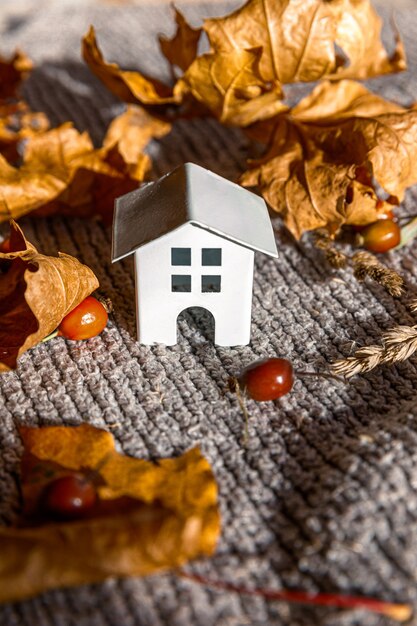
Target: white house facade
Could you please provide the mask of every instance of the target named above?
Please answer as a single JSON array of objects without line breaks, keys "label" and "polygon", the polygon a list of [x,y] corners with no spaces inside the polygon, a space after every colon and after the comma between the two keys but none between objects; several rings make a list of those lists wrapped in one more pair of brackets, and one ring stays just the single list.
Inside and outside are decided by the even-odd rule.
[{"label": "white house facade", "polygon": [[177,344],[177,318],[186,309],[192,307],[202,307],[213,315],[215,322],[215,343],[222,346],[247,344],[250,340],[251,309],[254,254],[251,250],[192,224],[188,223],[174,231],[138,249],[135,253],[135,267],[137,290],[137,328],[139,342],[146,344],[159,342],[169,345]]},{"label": "white house facade", "polygon": [[222,346],[244,345],[250,342],[250,334],[254,251],[259,251],[274,257],[278,257],[274,236],[266,205],[262,198],[231,182],[195,164],[186,163],[154,183],[150,183],[116,200],[113,228],[112,253],[113,262],[135,253],[137,327],[139,341],[144,344],[161,343],[171,345],[177,343],[177,319],[182,312],[193,307],[201,307],[212,313],[215,323],[215,343]]}]

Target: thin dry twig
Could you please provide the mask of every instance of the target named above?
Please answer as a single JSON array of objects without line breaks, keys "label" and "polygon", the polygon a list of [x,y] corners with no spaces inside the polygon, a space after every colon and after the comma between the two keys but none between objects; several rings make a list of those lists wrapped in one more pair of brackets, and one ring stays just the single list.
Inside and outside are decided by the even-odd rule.
[{"label": "thin dry twig", "polygon": [[386,332],[383,336],[381,345],[373,345],[358,349],[353,356],[335,361],[330,367],[332,372],[350,378],[357,374],[362,374],[370,371],[376,367],[383,364],[387,364],[391,365],[395,363],[405,361],[417,351],[417,325],[413,326],[398,326]]}]

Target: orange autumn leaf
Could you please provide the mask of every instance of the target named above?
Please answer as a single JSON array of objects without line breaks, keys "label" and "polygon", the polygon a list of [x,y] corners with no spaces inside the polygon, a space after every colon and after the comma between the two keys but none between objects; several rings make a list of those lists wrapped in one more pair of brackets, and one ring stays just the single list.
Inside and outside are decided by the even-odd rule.
[{"label": "orange autumn leaf", "polygon": [[201,28],[195,29],[190,26],[180,11],[174,7],[175,13],[175,20],[177,28],[175,35],[171,39],[161,35],[159,37],[159,43],[162,52],[172,66],[176,66],[185,72],[197,56],[197,49],[202,30]]},{"label": "orange autumn leaf", "polygon": [[41,255],[26,239],[17,224],[11,221],[10,251],[5,253],[0,252],[0,372],[15,368],[18,357],[24,352],[38,343],[58,326],[64,316],[74,308],[87,296],[99,286],[93,271],[71,256],[61,253],[56,257]]},{"label": "orange autumn leaf", "polygon": [[134,103],[151,106],[172,104],[181,102],[181,94],[175,95],[171,88],[154,79],[146,77],[137,71],[128,71],[122,70],[114,63],[110,63],[106,62],[97,44],[94,28],[91,26],[89,32],[84,37],[82,41],[82,54],[84,59],[92,71],[106,86],[111,92],[118,96],[124,101],[128,103]]},{"label": "orange autumn leaf", "polygon": [[272,81],[281,84],[314,81],[325,77],[342,78],[367,78],[389,72],[403,71],[406,67],[404,48],[399,38],[394,54],[389,57],[381,41],[381,20],[370,4],[370,0],[286,0],[249,0],[244,6],[225,17],[205,20],[204,27],[213,50],[217,53],[263,46],[263,53],[260,62],[260,72],[265,82]]},{"label": "orange autumn leaf", "polygon": [[25,102],[21,101],[14,103],[0,103],[0,153],[10,162],[16,161],[19,157],[19,142],[29,138],[36,134],[44,132],[48,129],[49,125],[48,119],[43,113],[31,111]]},{"label": "orange autumn leaf", "polygon": [[105,136],[101,153],[106,162],[129,174],[134,180],[142,181],[150,164],[147,156],[142,153],[151,139],[162,137],[171,131],[171,124],[152,116],[139,106],[129,105],[126,111],[112,121]]},{"label": "orange autumn leaf", "polygon": [[259,61],[262,54],[262,48],[248,50],[236,50],[223,54],[208,54],[198,57],[191,65],[176,86],[176,90],[190,91],[193,97],[214,113],[221,122],[240,126],[247,126],[261,120],[270,118],[289,108],[281,102],[282,93],[271,86],[267,87],[261,78],[258,69]]},{"label": "orange autumn leaf", "polygon": [[0,56],[0,99],[6,99],[15,96],[17,89],[21,82],[33,68],[33,65],[30,59],[21,51],[16,51],[14,55],[9,59]]},{"label": "orange autumn leaf", "polygon": [[[244,186],[258,186],[265,199],[282,217],[289,230],[298,238],[306,231],[326,226],[332,233],[344,224],[365,224],[376,220],[379,214],[386,212],[387,204],[397,204],[402,200],[406,188],[417,182],[417,111],[404,109],[373,94],[360,84],[352,81],[343,81],[336,83],[322,83],[293,109],[290,115],[278,117],[272,129],[272,121],[265,124],[271,139],[264,158],[250,164],[252,168],[243,174],[241,181]],[[383,202],[378,198],[380,187],[385,193]]]},{"label": "orange autumn leaf", "polygon": [[154,118],[135,107],[130,107],[127,111],[113,121],[109,128],[102,147],[95,149],[87,132],[79,133],[69,121],[59,127],[32,137],[26,142],[21,167],[13,167],[5,159],[0,157],[0,222],[12,218],[16,219],[35,210],[37,215],[47,215],[57,213],[79,216],[99,215],[107,222],[111,220],[115,198],[136,188],[145,176],[150,166],[150,158],[141,152],[152,136],[161,136],[170,130],[170,125]]},{"label": "orange autumn leaf", "polygon": [[88,425],[74,427],[21,428],[25,451],[22,466],[22,488],[28,511],[35,512],[45,485],[55,478],[75,471],[94,472],[99,498],[97,508],[88,518],[69,522],[52,523],[45,520],[30,528],[28,516],[25,527],[0,529],[0,547],[2,554],[0,566],[0,601],[5,602],[24,598],[58,586],[71,586],[100,581],[112,576],[145,575],[166,569],[181,566],[190,559],[213,553],[220,531],[220,521],[217,500],[217,486],[210,466],[197,447],[174,459],[162,459],[156,463],[125,456],[115,451],[113,437],[107,432]]},{"label": "orange autumn leaf", "polygon": [[[93,27],[83,40],[84,58],[92,70],[112,92],[128,102],[137,102],[153,111],[155,105],[176,105],[176,115],[185,116],[193,112],[200,114],[210,111],[224,123],[245,126],[267,117],[271,117],[288,108],[280,102],[281,94],[274,86],[266,86],[259,75],[258,66],[261,50],[241,50],[222,55],[204,55],[196,58],[172,89],[145,77],[138,72],[125,72],[116,66],[105,62],[98,48]],[[202,109],[196,109],[195,100],[203,105]],[[168,112],[164,106],[159,113]]]}]

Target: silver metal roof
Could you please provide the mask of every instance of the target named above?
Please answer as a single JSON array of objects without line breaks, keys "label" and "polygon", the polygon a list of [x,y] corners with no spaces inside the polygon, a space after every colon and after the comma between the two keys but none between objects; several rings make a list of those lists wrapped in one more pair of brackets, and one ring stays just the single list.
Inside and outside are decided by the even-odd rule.
[{"label": "silver metal roof", "polygon": [[278,256],[275,240],[267,208],[263,199],[255,194],[193,163],[187,163],[180,166],[154,183],[149,183],[117,199],[115,207],[113,227],[112,260],[117,261],[130,254],[143,245],[164,235],[188,222],[242,245],[274,257]]}]

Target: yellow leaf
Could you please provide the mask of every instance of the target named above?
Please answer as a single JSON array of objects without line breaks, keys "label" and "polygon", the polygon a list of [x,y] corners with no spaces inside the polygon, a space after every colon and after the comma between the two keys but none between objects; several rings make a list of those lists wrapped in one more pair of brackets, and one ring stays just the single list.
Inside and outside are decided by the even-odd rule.
[{"label": "yellow leaf", "polygon": [[143,180],[149,166],[149,158],[143,154],[143,150],[152,138],[159,138],[171,131],[171,124],[152,116],[139,106],[129,105],[126,112],[115,118],[108,128],[103,144],[103,157],[109,164],[116,165],[120,169],[125,165],[126,170],[132,178],[139,181]]},{"label": "yellow leaf", "polygon": [[175,7],[175,20],[177,27],[174,37],[170,39],[162,35],[159,36],[159,43],[162,52],[172,66],[177,66],[185,72],[196,57],[197,53],[198,44],[202,30],[201,28],[195,29],[190,26],[180,11]]},{"label": "yellow leaf", "polygon": [[145,575],[169,568],[177,567],[198,556],[213,554],[220,531],[220,520],[217,502],[217,487],[209,464],[197,447],[174,459],[163,459],[155,463],[124,456],[115,451],[113,438],[108,432],[87,425],[75,427],[22,428],[21,433],[25,448],[22,470],[22,484],[24,496],[29,503],[29,511],[34,512],[46,485],[55,478],[74,470],[94,473],[100,498],[96,511],[87,519],[58,523],[45,523],[36,527],[6,528],[0,529],[0,548],[2,555],[0,566],[0,601],[5,602],[24,598],[58,586],[73,586],[99,581],[111,576]]},{"label": "yellow leaf", "polygon": [[[260,62],[260,72],[265,82],[274,81],[281,83],[308,82],[331,76],[364,78],[387,72],[401,71],[406,67],[403,47],[399,39],[393,57],[389,58],[380,40],[381,21],[368,0],[249,0],[244,6],[226,17],[206,20],[204,26],[214,52],[230,52],[237,49],[246,49],[263,45],[263,53]],[[339,46],[343,54],[337,54],[335,44]]]},{"label": "yellow leaf", "polygon": [[[388,204],[398,204],[402,199],[406,188],[417,181],[417,111],[404,109],[372,94],[361,85],[352,81],[342,81],[338,83],[322,83],[287,116],[281,116],[275,123],[266,155],[242,176],[241,183],[247,186],[258,186],[267,202],[282,216],[286,225],[297,239],[303,232],[325,226],[332,232],[344,224],[365,224],[376,220],[386,209],[387,204],[378,199],[377,184],[385,191]],[[271,133],[271,121],[267,127]]]},{"label": "yellow leaf", "polygon": [[11,218],[15,219],[36,210],[36,215],[46,215],[57,213],[81,216],[99,215],[107,222],[111,221],[115,198],[137,188],[138,182],[142,181],[150,166],[150,158],[141,152],[152,136],[161,136],[170,130],[169,124],[159,121],[134,106],[112,122],[101,148],[95,149],[88,134],[79,132],[68,122],[57,128],[32,137],[26,142],[23,162],[20,167],[13,167],[0,155],[0,222]]},{"label": "yellow leaf", "polygon": [[39,133],[45,132],[48,129],[49,123],[46,116],[42,113],[32,113],[24,101],[20,101],[15,103],[0,103],[0,153],[10,162],[17,160],[19,158],[18,151],[18,145],[20,141],[27,139]]},{"label": "yellow leaf", "polygon": [[0,99],[7,99],[15,96],[17,89],[21,82],[33,68],[33,65],[30,59],[21,51],[16,51],[14,55],[9,59],[0,56]]},{"label": "yellow leaf", "polygon": [[336,43],[347,57],[347,62],[338,66],[334,78],[338,79],[347,78],[365,79],[389,73],[400,72],[407,69],[405,49],[400,37],[394,25],[394,33],[396,44],[393,53],[389,56],[381,42],[382,21],[372,6],[370,0],[343,0],[341,16],[336,8],[339,17],[337,26]]},{"label": "yellow leaf", "polygon": [[101,52],[97,44],[94,28],[91,26],[89,31],[83,39],[82,46],[82,51],[83,57],[93,73],[102,81],[111,92],[118,96],[124,101],[130,103],[136,103],[146,105],[165,105],[179,102],[178,96],[174,95],[171,89],[155,79],[151,79],[146,77],[137,71],[123,71],[114,63],[109,63],[105,61]]},{"label": "yellow leaf", "polygon": [[85,298],[99,286],[93,271],[71,256],[62,253],[57,257],[46,256],[39,253],[25,238],[17,223],[11,222],[10,253],[0,253],[0,372],[16,367],[17,358],[25,351],[38,343],[46,336],[58,327],[63,318]]},{"label": "yellow leaf", "polygon": [[212,111],[221,122],[241,126],[246,126],[260,120],[266,119],[288,109],[280,100],[282,94],[271,86],[267,88],[259,75],[258,66],[262,52],[262,48],[250,50],[234,50],[229,53],[221,54],[209,54],[198,57],[189,68],[174,89],[189,89],[194,97]]}]

